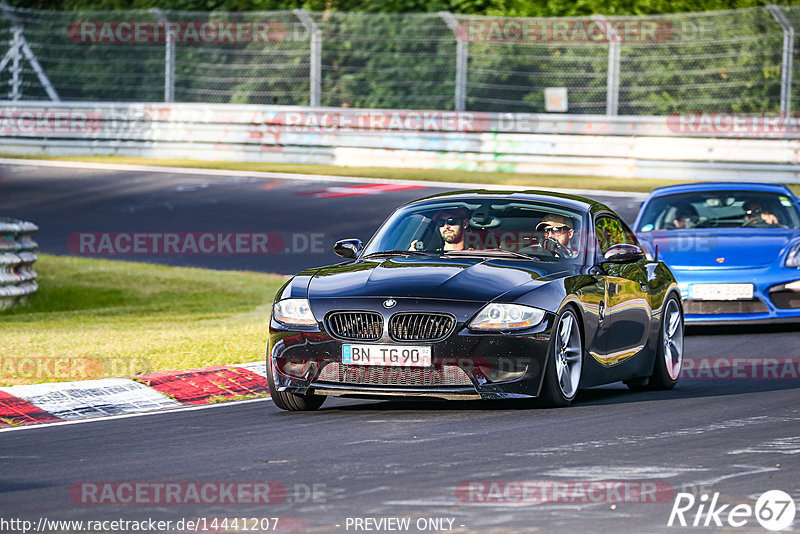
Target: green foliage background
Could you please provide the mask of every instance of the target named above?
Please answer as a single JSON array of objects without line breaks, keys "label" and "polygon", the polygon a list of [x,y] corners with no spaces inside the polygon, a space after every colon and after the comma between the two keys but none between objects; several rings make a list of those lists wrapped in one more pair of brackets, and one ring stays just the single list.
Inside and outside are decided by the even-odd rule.
[{"label": "green foliage background", "polygon": [[[307,35],[290,9],[307,9],[321,29],[323,41],[321,102],[322,106],[409,109],[454,109],[456,43],[452,32],[435,12],[447,10],[460,15],[532,17],[660,15],[676,27],[675,38],[659,43],[623,43],[621,50],[619,114],[660,115],[701,110],[726,111],[775,111],[779,110],[782,31],[766,9],[747,9],[767,4],[759,0],[383,0],[8,0],[12,6],[56,11],[23,12],[26,37],[63,100],[156,102],[163,98],[164,53],[162,44],[114,45],[72,43],[61,29],[78,20],[155,20],[150,8],[158,6],[169,20],[274,20],[283,24],[290,38],[280,42],[214,46],[182,44],[176,47],[175,100],[190,102],[291,105],[308,105],[309,45]],[[512,43],[470,42],[466,110],[493,112],[544,112],[544,87],[568,87],[570,113],[605,113],[609,46],[603,43]],[[47,98],[30,68],[24,72],[24,98]],[[0,41],[10,40],[10,27],[5,20],[0,28]],[[785,11],[800,29],[799,6]],[[0,75],[0,85],[8,84],[8,69]],[[794,67],[794,78],[800,76],[800,66]]]},{"label": "green foliage background", "polygon": [[376,13],[433,12],[448,10],[455,13],[503,16],[550,17],[567,16],[584,16],[596,14],[613,15],[638,15],[723,10],[762,6],[768,3],[791,4],[796,2],[770,2],[758,0],[529,0],[311,0],[303,1],[289,0],[7,0],[10,5],[37,9],[88,10],[148,9],[154,7],[172,10],[200,11],[213,10],[252,11],[279,10],[301,8],[313,11],[331,10]]}]

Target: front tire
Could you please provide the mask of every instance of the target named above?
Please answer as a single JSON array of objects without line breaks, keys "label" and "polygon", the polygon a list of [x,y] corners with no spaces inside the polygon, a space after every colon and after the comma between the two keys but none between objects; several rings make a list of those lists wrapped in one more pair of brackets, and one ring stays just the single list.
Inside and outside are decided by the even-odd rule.
[{"label": "front tire", "polygon": [[542,407],[564,407],[570,405],[576,396],[582,373],[583,355],[583,345],[578,318],[572,309],[567,308],[559,316],[552,334],[553,338],[547,360],[545,373],[540,400]]},{"label": "front tire", "polygon": [[273,371],[268,358],[267,365],[267,376],[270,395],[275,405],[282,410],[291,411],[315,411],[325,402],[326,396],[307,394],[298,394],[278,391],[273,378]]}]

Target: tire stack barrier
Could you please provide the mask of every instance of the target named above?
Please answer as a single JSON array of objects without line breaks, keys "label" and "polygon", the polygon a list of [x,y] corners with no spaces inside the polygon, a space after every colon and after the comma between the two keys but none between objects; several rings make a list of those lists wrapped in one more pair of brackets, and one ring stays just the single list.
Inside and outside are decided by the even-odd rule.
[{"label": "tire stack barrier", "polygon": [[38,257],[35,252],[39,247],[31,236],[39,229],[34,223],[14,219],[0,217],[0,310],[7,309],[15,305],[26,302],[29,296],[38,290],[38,285],[36,281],[37,274],[32,266]]}]

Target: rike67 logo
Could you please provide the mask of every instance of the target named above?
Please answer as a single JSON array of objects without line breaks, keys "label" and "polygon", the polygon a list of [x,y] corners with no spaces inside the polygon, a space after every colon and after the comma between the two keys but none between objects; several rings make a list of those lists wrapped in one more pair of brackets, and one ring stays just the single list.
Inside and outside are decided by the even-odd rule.
[{"label": "rike67 logo", "polygon": [[779,490],[770,490],[759,496],[754,506],[742,503],[734,505],[730,503],[722,504],[719,499],[720,494],[716,492],[710,497],[706,492],[697,497],[691,493],[677,493],[667,525],[671,526],[714,527],[730,527],[737,528],[746,526],[750,528],[757,527],[751,520],[755,519],[761,527],[769,531],[779,531],[787,529],[794,521],[796,510],[795,502],[786,492]]}]

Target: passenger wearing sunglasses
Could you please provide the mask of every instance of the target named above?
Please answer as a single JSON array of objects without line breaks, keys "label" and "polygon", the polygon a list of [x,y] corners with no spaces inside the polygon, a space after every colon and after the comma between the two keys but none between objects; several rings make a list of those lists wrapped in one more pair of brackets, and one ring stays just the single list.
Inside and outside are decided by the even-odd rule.
[{"label": "passenger wearing sunglasses", "polygon": [[543,236],[542,248],[548,249],[552,249],[553,254],[560,257],[567,257],[571,258],[576,256],[577,252],[572,249],[571,245],[571,241],[574,235],[574,231],[572,222],[569,218],[555,214],[551,214],[546,216],[536,227],[536,232],[542,232]]},{"label": "passenger wearing sunglasses", "polygon": [[[439,211],[433,218],[433,223],[436,225],[444,243],[442,247],[435,251],[438,252],[452,250],[456,251],[465,249],[465,231],[468,226],[470,214],[465,208]],[[422,242],[418,240],[414,240],[408,250],[419,250]]]}]

